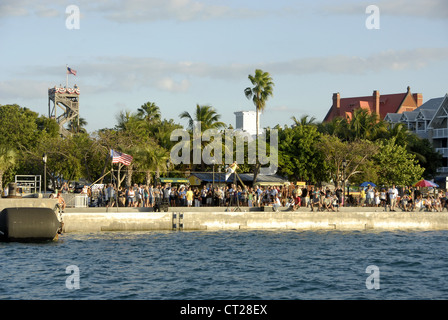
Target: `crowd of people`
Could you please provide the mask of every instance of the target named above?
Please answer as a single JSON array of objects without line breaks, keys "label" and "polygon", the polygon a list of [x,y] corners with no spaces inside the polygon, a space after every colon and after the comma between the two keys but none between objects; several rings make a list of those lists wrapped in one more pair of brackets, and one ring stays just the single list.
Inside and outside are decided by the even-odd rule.
[{"label": "crowd of people", "polygon": [[260,186],[250,187],[232,184],[225,186],[215,186],[211,184],[201,186],[181,185],[172,185],[168,183],[152,185],[135,184],[131,186],[117,188],[111,184],[105,185],[93,191],[87,185],[82,189],[81,194],[85,194],[88,199],[89,206],[122,207],[156,207],[163,203],[168,206],[175,207],[183,206],[190,207],[229,206],[257,207],[272,206],[274,210],[284,207],[294,210],[301,208],[307,208],[313,211],[338,211],[341,206],[381,207],[386,211],[395,211],[399,208],[403,211],[442,211],[444,207],[448,209],[448,192],[443,192],[435,189],[432,194],[423,194],[419,188],[409,187],[398,189],[394,184],[390,188],[369,186],[360,189],[359,193],[347,195],[344,202],[343,191],[341,187],[334,188],[311,186],[297,186],[293,184],[282,186]]},{"label": "crowd of people", "polygon": [[288,207],[294,210],[300,207],[307,207],[313,210],[326,210],[337,211],[342,200],[342,191],[341,187],[331,192],[329,188],[313,188],[296,186],[292,184],[288,186],[263,186],[249,187],[232,184],[227,186],[214,186],[210,184],[201,186],[180,185],[174,186],[167,184],[150,185],[134,184],[133,186],[116,188],[111,183],[93,192],[87,190],[91,205],[98,206],[141,207],[154,207],[164,202],[173,207],[179,206],[196,207],[225,206],[236,206],[255,207],[272,206],[276,211],[280,207]]},{"label": "crowd of people", "polygon": [[394,212],[397,207],[403,211],[432,211],[441,212],[446,207],[448,212],[448,188],[445,193],[441,190],[432,187],[429,193],[426,189],[424,194],[421,188],[417,187],[408,186],[399,191],[395,185],[391,185],[393,186],[390,188],[366,186],[366,188],[361,190],[359,200],[359,205],[370,207],[383,207],[385,211],[389,210]]}]

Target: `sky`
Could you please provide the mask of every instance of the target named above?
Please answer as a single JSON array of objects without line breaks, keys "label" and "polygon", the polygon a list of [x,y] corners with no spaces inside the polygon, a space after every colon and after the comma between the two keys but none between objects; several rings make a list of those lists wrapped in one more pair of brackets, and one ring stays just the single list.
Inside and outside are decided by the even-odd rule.
[{"label": "sky", "polygon": [[[448,93],[448,0],[380,0],[376,1],[330,0],[305,1],[281,0],[108,0],[0,0],[0,104],[18,104],[48,117],[48,88],[66,84],[66,65],[77,71],[77,76],[69,75],[68,82],[70,88],[76,83],[80,90],[80,116],[86,120],[89,133],[104,128],[114,128],[119,111],[135,111],[146,102],[154,102],[161,109],[162,117],[186,126],[186,121],[178,117],[182,111],[194,112],[196,105],[211,105],[222,117],[223,122],[235,126],[235,111],[255,110],[253,103],[244,96],[244,89],[252,85],[247,77],[258,69],[269,72],[275,85],[273,93],[260,120],[262,127],[292,125],[291,117],[301,118],[306,115],[321,122],[331,106],[333,93],[339,92],[341,97],[368,96],[378,89],[381,94],[404,93],[409,85],[413,93],[422,93],[424,102]],[[375,11],[367,10],[370,5],[375,5]],[[79,20],[72,8],[79,10]]]}]

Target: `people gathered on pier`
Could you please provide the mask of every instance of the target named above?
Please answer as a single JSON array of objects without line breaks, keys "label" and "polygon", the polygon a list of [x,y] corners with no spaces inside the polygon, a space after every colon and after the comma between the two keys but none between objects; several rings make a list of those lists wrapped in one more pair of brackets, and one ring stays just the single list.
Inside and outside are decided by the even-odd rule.
[{"label": "people gathered on pier", "polygon": [[170,207],[233,207],[237,206],[246,207],[259,207],[272,206],[275,212],[281,208],[290,210],[307,209],[311,211],[324,211],[337,212],[342,207],[376,207],[380,210],[387,211],[410,211],[439,212],[448,207],[448,189],[444,191],[435,188],[428,192],[427,188],[412,187],[412,186],[398,188],[394,185],[377,187],[369,185],[358,192],[344,192],[341,186],[334,187],[294,185],[243,186],[234,184],[224,185],[207,184],[200,186],[193,186],[186,184],[173,185],[168,183],[151,185],[139,184],[117,188],[112,184],[106,184],[94,192],[89,189],[81,191],[89,198],[89,206],[112,207],[151,207],[155,208],[163,204]]}]

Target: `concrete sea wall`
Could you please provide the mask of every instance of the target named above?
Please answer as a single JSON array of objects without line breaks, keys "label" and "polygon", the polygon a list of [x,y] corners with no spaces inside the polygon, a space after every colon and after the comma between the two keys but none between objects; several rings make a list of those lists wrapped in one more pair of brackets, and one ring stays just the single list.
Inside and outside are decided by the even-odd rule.
[{"label": "concrete sea wall", "polygon": [[[199,208],[191,207],[170,207],[167,212],[153,212],[152,208],[103,208],[68,208],[62,215],[64,225],[63,232],[137,231],[164,230],[237,230],[245,229],[318,230],[368,230],[372,229],[381,230],[448,230],[448,212],[403,212],[399,209],[395,212],[384,212],[383,208],[348,207],[340,208],[339,212],[312,212],[306,208],[301,208],[296,211],[291,211],[286,208],[280,208],[279,212],[274,212],[270,206],[262,209],[242,207],[240,211],[234,211],[236,208],[214,207],[203,207]],[[54,208],[58,200],[53,199],[32,198],[1,198],[0,203],[0,209],[15,207],[43,207]]]},{"label": "concrete sea wall", "polygon": [[172,208],[167,212],[153,212],[131,208],[108,209],[106,213],[106,208],[86,208],[84,212],[80,210],[72,209],[63,214],[64,226],[64,232],[132,231],[167,230],[234,230],[249,229],[316,230],[368,230],[372,229],[383,230],[448,230],[448,212],[385,212],[381,210],[374,211],[370,208],[343,208],[338,212],[311,212],[304,208],[297,211],[284,211],[274,212],[269,210],[265,211],[227,212],[217,208],[190,208],[186,210]]},{"label": "concrete sea wall", "polygon": [[27,198],[23,197],[25,198],[0,198],[0,211],[4,209],[4,208],[27,207],[44,207],[54,209],[57,203],[57,199],[43,198]]}]

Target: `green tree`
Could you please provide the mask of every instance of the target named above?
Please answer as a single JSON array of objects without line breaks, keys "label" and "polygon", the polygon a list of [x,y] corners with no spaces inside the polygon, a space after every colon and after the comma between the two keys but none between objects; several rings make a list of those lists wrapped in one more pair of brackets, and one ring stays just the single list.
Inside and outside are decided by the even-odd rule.
[{"label": "green tree", "polygon": [[345,137],[346,140],[353,141],[358,139],[374,141],[383,133],[387,131],[387,123],[384,121],[379,119],[379,117],[376,113],[372,113],[365,109],[360,108],[353,111],[352,119],[345,119],[345,123],[340,123],[346,128]]},{"label": "green tree", "polygon": [[[216,112],[211,106],[207,105],[197,105],[196,109],[194,114],[190,114],[189,112],[185,111],[180,114],[179,117],[188,121],[188,130],[190,131],[190,135],[191,139],[194,139],[196,135],[200,133],[202,137],[202,133],[209,129],[218,130],[225,128],[225,123],[220,121],[221,115]],[[205,141],[201,138],[201,155],[203,149],[209,142]],[[205,165],[204,160],[201,156],[201,167],[203,172],[205,169]],[[197,128],[197,123],[201,124],[200,125],[200,132],[196,132],[195,128]],[[193,164],[193,168],[196,166]],[[193,150],[190,151],[193,153]]]},{"label": "green tree", "polygon": [[170,154],[167,150],[160,146],[156,144],[142,146],[142,147],[136,150],[135,156],[136,155],[135,159],[138,164],[138,168],[145,171],[146,177],[146,183],[148,186],[151,182],[151,172],[155,172],[155,178],[156,182],[160,177],[160,174],[168,171],[167,161],[171,160],[170,159]]},{"label": "green tree", "polygon": [[434,179],[437,175],[437,169],[443,165],[443,156],[438,152],[434,148],[431,142],[427,139],[423,139],[414,134],[410,134],[408,140],[406,147],[407,151],[411,154],[415,156],[415,158],[418,162],[424,169],[423,176],[427,179]]},{"label": "green tree", "polygon": [[3,190],[3,176],[5,172],[11,168],[16,164],[16,160],[17,154],[15,150],[8,146],[2,145],[0,145],[0,192],[4,191]]},{"label": "green tree", "polygon": [[442,155],[436,151],[431,143],[428,139],[423,139],[414,133],[409,131],[404,123],[389,123],[387,132],[382,134],[382,140],[385,141],[393,139],[397,145],[405,147],[408,152],[413,155],[418,162],[425,170],[423,176],[427,179],[433,179],[437,174],[437,169],[442,166]]},{"label": "green tree", "polygon": [[420,166],[415,158],[415,156],[409,153],[404,146],[401,146],[395,143],[395,139],[388,140],[376,142],[379,147],[379,152],[373,157],[378,167],[378,184],[389,185],[394,184],[403,186],[410,185],[421,179],[424,169]]},{"label": "green tree", "polygon": [[322,122],[318,124],[317,125],[318,131],[323,134],[333,135],[338,137],[340,138],[344,138],[345,136],[346,126],[346,122],[344,118],[340,117],[336,117],[331,120],[332,121],[326,122]]},{"label": "green tree", "polygon": [[[254,75],[249,75],[248,78],[253,86],[254,87],[247,87],[244,91],[246,98],[251,99],[256,108],[256,134],[257,140],[259,135],[259,114],[265,110],[267,100],[273,95],[273,91],[274,83],[272,78],[270,74],[259,69],[256,69]],[[254,178],[253,183],[255,183],[260,169],[260,165],[257,156],[257,158],[254,170]]]},{"label": "green tree", "polygon": [[84,118],[78,116],[78,117],[68,122],[68,129],[71,133],[75,134],[76,133],[85,133],[87,132],[85,128],[85,127],[88,123],[87,122]]},{"label": "green tree", "polygon": [[321,135],[317,130],[316,126],[308,124],[295,125],[291,128],[287,127],[283,129],[279,127],[279,173],[287,177],[291,180],[300,181],[306,181],[310,180],[314,182],[324,181],[328,178],[327,171],[327,166],[322,152],[317,147],[317,143],[320,139]]},{"label": "green tree", "polygon": [[[374,155],[378,152],[378,146],[372,142],[367,140],[343,141],[335,136],[323,135],[317,145],[319,149],[324,155],[330,177],[336,186],[342,180],[348,181],[351,178],[355,180],[358,175],[362,176],[366,174],[367,171],[373,169],[370,161]],[[344,170],[343,163],[344,159],[347,165]]]},{"label": "green tree", "polygon": [[196,109],[194,114],[190,114],[190,113],[186,111],[183,112],[178,116],[182,119],[186,119],[188,122],[188,128],[192,133],[195,125],[195,122],[199,122],[201,126],[201,133],[209,129],[214,129],[218,130],[226,127],[224,123],[220,121],[221,115],[216,112],[211,106],[207,105],[196,105]]},{"label": "green tree", "polygon": [[141,107],[137,109],[137,116],[144,120],[147,124],[151,124],[160,122],[161,120],[161,116],[160,109],[155,103],[151,102],[145,102]]},{"label": "green tree", "polygon": [[55,137],[46,136],[38,141],[36,147],[26,151],[24,160],[30,165],[32,165],[39,170],[37,174],[41,174],[43,169],[42,156],[45,152],[47,156],[47,176],[52,182],[53,188],[60,188],[62,181],[75,181],[84,176],[84,173],[81,160],[82,159],[81,152],[75,141],[76,137],[67,137],[63,138],[59,136]]},{"label": "green tree", "polygon": [[46,117],[47,116],[41,116],[36,119],[37,129],[43,133],[48,135],[51,137],[55,137],[59,135],[59,125],[55,119]]},{"label": "green tree", "polygon": [[294,116],[291,117],[291,120],[293,120],[293,126],[301,126],[310,125],[314,125],[315,123],[316,118],[314,117],[309,117],[308,115],[304,115],[306,116],[303,116],[299,119],[298,119]]},{"label": "green tree", "polygon": [[387,137],[388,128],[388,124],[386,121],[379,119],[378,115],[365,109],[359,108],[354,111],[351,118],[336,117],[331,122],[321,123],[318,126],[320,132],[336,136],[345,141],[365,140],[374,141]]},{"label": "green tree", "polygon": [[19,148],[23,147],[31,149],[38,139],[40,132],[37,127],[38,114],[26,108],[23,108],[15,104],[13,105],[0,105],[0,141],[4,144],[10,145],[14,148]]}]

